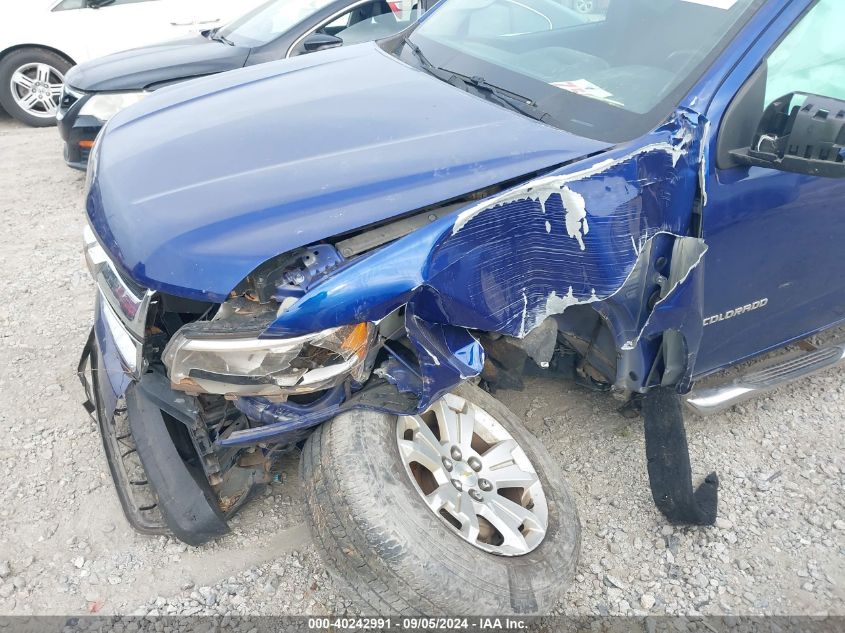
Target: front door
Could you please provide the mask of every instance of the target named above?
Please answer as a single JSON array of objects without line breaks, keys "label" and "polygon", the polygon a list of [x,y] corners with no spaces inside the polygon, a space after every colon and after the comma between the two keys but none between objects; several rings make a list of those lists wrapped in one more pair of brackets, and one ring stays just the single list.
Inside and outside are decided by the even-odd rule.
[{"label": "front door", "polygon": [[[845,178],[815,176],[758,166],[732,164],[722,153],[729,136],[738,136],[737,123],[744,127],[748,145],[766,106],[785,94],[799,92],[845,100],[845,39],[840,30],[845,21],[845,0],[818,0],[797,20],[735,97],[721,123],[717,164],[706,183],[707,202],[703,219],[704,238],[709,247],[705,260],[705,327],[696,367],[697,375],[735,362],[845,320]],[[801,107],[801,96],[794,103]]]}]

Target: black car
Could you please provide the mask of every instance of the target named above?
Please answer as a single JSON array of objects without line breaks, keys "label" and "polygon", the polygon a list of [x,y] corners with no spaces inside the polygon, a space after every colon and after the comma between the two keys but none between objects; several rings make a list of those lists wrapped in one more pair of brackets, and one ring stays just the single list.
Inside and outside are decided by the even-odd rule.
[{"label": "black car", "polygon": [[272,0],[226,26],[191,37],[114,54],[76,66],[67,73],[57,118],[64,144],[64,158],[70,167],[86,170],[90,150],[99,131],[113,115],[159,88],[186,80],[344,45],[369,41],[395,34],[414,23],[421,14],[435,4],[435,0],[400,0],[388,3],[384,0]]}]

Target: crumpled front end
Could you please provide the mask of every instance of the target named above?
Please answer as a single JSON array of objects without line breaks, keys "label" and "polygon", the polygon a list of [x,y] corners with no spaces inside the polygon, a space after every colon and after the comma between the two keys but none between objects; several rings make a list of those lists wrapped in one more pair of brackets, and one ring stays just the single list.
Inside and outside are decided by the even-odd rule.
[{"label": "crumpled front end", "polygon": [[201,315],[209,306],[162,295],[140,286],[115,267],[89,228],[85,231],[85,258],[97,286],[94,324],[78,368],[87,396],[85,405],[99,425],[108,462],[125,515],[136,530],[148,534],[171,533],[189,544],[199,544],[229,531],[226,519],[249,499],[256,486],[269,480],[269,461],[256,449],[225,449],[214,446],[220,434],[246,426],[246,419],[233,407],[223,402],[204,401],[174,391],[159,362],[160,346],[168,328],[178,329]]},{"label": "crumpled front end", "polygon": [[[701,334],[701,283],[706,247],[696,228],[705,197],[699,186],[708,124],[696,113],[682,111],[639,143],[568,165],[555,172],[483,196],[402,235],[391,235],[391,224],[374,230],[384,235],[381,243],[344,258],[345,244],[368,243],[368,235],[318,245],[281,256],[259,268],[236,289],[216,317],[192,325],[170,342],[163,358],[174,387],[189,393],[215,393],[230,399],[252,424],[219,440],[222,445],[285,441],[348,408],[373,408],[397,414],[419,413],[456,384],[481,376],[486,379],[505,366],[515,347],[543,368],[564,367],[563,357],[582,356],[575,370],[584,379],[616,391],[623,398],[661,384],[685,390],[690,383]],[[308,350],[326,337],[333,341],[321,360]],[[261,313],[253,327],[237,326],[238,319]],[[194,349],[184,351],[185,334],[195,338]]]},{"label": "crumpled front end", "polygon": [[[698,218],[705,197],[700,188],[708,126],[701,116],[681,110],[672,119],[634,146],[621,147],[488,197],[391,244],[330,276],[287,309],[268,328],[267,335],[291,336],[357,322],[377,322],[397,310],[403,311],[405,328],[415,360],[414,370],[391,357],[375,371],[400,390],[415,395],[414,411],[422,410],[456,383],[479,374],[485,362],[481,336],[526,341],[539,329],[551,342],[536,362],[547,367],[559,335],[577,326],[587,308],[611,334],[617,359],[607,383],[621,393],[641,392],[656,384],[673,384],[683,391],[689,384],[701,335],[701,310],[704,243],[698,235]],[[549,319],[554,319],[558,328],[540,328]]]},{"label": "crumpled front end", "polygon": [[[396,414],[417,414],[461,382],[481,377],[492,386],[531,359],[537,367],[571,375],[590,385],[613,390],[625,398],[661,384],[682,391],[689,387],[702,330],[702,279],[705,244],[699,236],[699,214],[707,198],[701,188],[708,124],[694,112],[679,111],[659,129],[633,144],[583,159],[517,185],[502,183],[402,217],[281,254],[256,268],[219,304],[134,287],[108,259],[92,234],[88,241],[89,263],[99,285],[98,315],[92,347],[94,398],[104,437],[116,429],[120,411],[125,407],[147,480],[154,481],[160,505],[184,494],[167,479],[188,487],[200,525],[177,525],[183,512],[164,507],[166,523],[184,540],[199,542],[225,530],[225,518],[248,498],[253,487],[269,480],[276,454],[304,439],[315,426],[350,408],[369,408]],[[163,429],[175,448],[167,457],[148,440]]]}]

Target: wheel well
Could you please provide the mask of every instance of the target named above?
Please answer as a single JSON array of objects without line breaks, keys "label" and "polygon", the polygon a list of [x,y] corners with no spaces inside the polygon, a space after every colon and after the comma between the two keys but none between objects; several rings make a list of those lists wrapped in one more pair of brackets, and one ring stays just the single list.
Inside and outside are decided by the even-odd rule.
[{"label": "wheel well", "polygon": [[602,314],[591,305],[575,305],[567,308],[563,313],[551,316],[521,339],[487,332],[480,334],[480,340],[488,357],[481,375],[488,385],[506,388],[521,388],[523,374],[533,373],[539,369],[550,369],[553,373],[605,388],[615,383],[617,379],[619,354],[610,324]]},{"label": "wheel well", "polygon": [[11,46],[0,52],[0,61],[9,54],[19,50],[31,48],[45,50],[53,53],[63,58],[72,65],[76,65],[76,62],[68,55],[56,48],[45,45],[30,43],[25,44],[20,44]]}]

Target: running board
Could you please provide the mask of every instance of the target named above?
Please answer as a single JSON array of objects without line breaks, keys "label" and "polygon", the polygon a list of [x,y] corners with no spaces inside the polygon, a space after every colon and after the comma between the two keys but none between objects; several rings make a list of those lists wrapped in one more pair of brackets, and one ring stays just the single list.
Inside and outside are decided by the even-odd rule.
[{"label": "running board", "polygon": [[720,412],[734,405],[825,369],[831,368],[845,361],[845,344],[841,345],[822,347],[787,357],[748,374],[743,375],[728,383],[694,390],[684,398],[687,405],[698,414],[705,415]]}]

